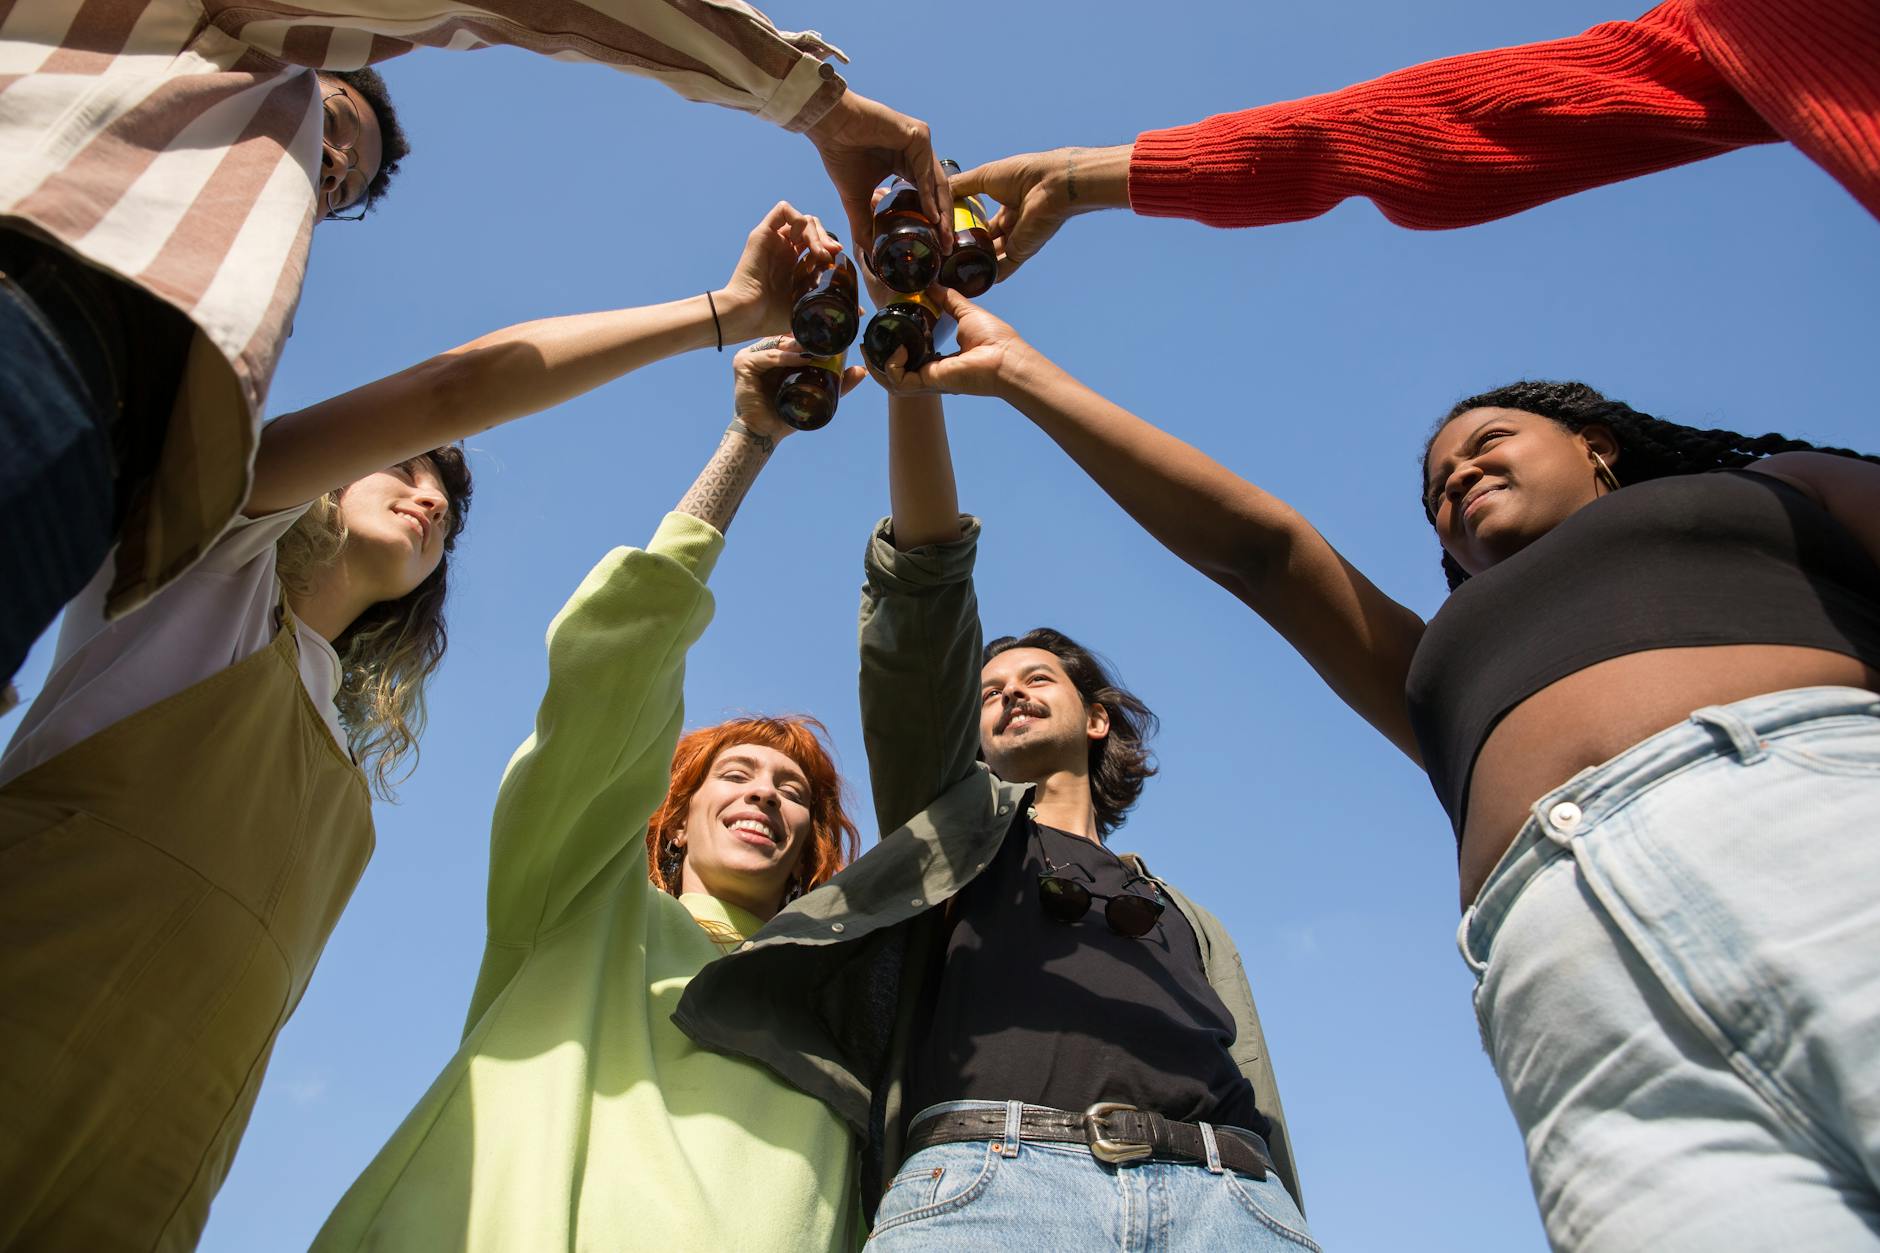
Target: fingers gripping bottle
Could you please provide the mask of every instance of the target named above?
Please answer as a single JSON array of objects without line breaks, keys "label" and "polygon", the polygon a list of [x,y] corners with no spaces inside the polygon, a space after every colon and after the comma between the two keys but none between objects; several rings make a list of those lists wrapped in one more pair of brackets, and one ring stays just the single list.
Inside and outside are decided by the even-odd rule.
[{"label": "fingers gripping bottle", "polygon": [[821,263],[806,248],[799,256],[793,275],[794,300],[791,315],[791,332],[804,351],[819,356],[830,356],[842,353],[853,343],[860,328],[857,274],[852,260],[844,253],[838,254],[832,263]]},{"label": "fingers gripping bottle", "polygon": [[[991,288],[996,277],[997,262],[993,239],[984,215],[983,204],[975,196],[955,197],[952,210],[956,247],[944,258],[939,271],[939,282],[969,298],[975,298]],[[949,159],[943,159],[941,165],[951,176],[960,173],[960,165]]]},{"label": "fingers gripping bottle", "polygon": [[939,270],[941,259],[939,235],[935,225],[922,209],[918,188],[897,175],[888,182],[886,193],[875,205],[873,220],[874,241],[870,253],[871,264],[876,275],[891,289],[904,293],[921,292],[932,284]]},{"label": "fingers gripping bottle", "polygon": [[801,430],[815,430],[827,425],[835,415],[842,392],[842,381],[846,363],[845,353],[837,352],[772,374],[774,406],[779,417],[791,426]]},{"label": "fingers gripping bottle", "polygon": [[862,336],[862,352],[869,365],[878,370],[884,369],[888,360],[898,348],[906,347],[908,354],[903,366],[908,369],[919,369],[934,353],[933,337],[941,316],[928,296],[917,293],[904,295],[880,309],[868,323]]}]

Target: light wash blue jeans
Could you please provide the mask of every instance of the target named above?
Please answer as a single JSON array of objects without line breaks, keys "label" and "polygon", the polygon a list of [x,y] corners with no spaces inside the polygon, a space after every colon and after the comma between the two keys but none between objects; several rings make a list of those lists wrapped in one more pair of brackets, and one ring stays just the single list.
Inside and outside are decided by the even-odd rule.
[{"label": "light wash blue jeans", "polygon": [[[1273,1173],[1264,1182],[1223,1169],[1216,1159],[1209,1163],[1139,1162],[1117,1166],[1099,1161],[1082,1145],[1020,1140],[1014,1134],[994,1141],[969,1141],[928,1147],[908,1158],[882,1199],[868,1247],[871,1253],[954,1253],[961,1250],[1016,1250],[1026,1253],[1115,1249],[1138,1253],[1219,1253],[1224,1250],[1287,1253],[1318,1249],[1296,1204]],[[1014,1125],[1021,1104],[956,1100],[927,1108],[914,1119],[954,1110],[984,1108],[1006,1110]]]},{"label": "light wash blue jeans", "polygon": [[1463,920],[1458,943],[1477,980],[1474,1003],[1485,1043],[1523,1136],[1535,1192],[1550,1241],[1574,1253],[1880,1250],[1880,696],[1854,689],[1809,687],[1704,709],[1544,796]]}]

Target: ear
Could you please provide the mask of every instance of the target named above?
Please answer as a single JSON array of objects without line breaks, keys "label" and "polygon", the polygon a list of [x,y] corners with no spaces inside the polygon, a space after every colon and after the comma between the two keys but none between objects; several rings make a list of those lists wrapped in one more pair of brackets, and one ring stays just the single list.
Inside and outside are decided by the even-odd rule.
[{"label": "ear", "polygon": [[1590,452],[1597,452],[1609,467],[1616,467],[1621,454],[1620,446],[1613,431],[1609,427],[1599,424],[1589,424],[1577,433]]},{"label": "ear", "polygon": [[1110,713],[1106,706],[1101,703],[1091,703],[1087,708],[1086,734],[1088,739],[1095,741],[1106,737],[1110,729]]}]

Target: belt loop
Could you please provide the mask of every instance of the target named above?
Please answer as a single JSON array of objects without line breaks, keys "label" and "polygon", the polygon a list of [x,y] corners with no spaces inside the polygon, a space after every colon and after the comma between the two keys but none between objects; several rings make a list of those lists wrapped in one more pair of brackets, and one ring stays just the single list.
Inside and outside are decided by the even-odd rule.
[{"label": "belt loop", "polygon": [[1214,1127],[1209,1123],[1204,1121],[1198,1123],[1205,1150],[1207,1170],[1216,1175],[1225,1173],[1221,1161]]},{"label": "belt loop", "polygon": [[1711,706],[1692,711],[1690,721],[1720,732],[1728,738],[1742,765],[1752,765],[1763,759],[1768,753],[1766,744],[1745,719],[1726,706]]},{"label": "belt loop", "polygon": [[1478,986],[1487,969],[1486,962],[1478,960],[1473,954],[1470,943],[1470,929],[1476,913],[1476,907],[1472,905],[1463,913],[1456,935],[1456,944],[1462,958],[1475,977]]},{"label": "belt loop", "polygon": [[1024,1105],[1021,1101],[1013,1100],[1006,1103],[1006,1121],[1001,1149],[1002,1156],[1009,1158],[1018,1157],[1021,1135],[1021,1127]]}]

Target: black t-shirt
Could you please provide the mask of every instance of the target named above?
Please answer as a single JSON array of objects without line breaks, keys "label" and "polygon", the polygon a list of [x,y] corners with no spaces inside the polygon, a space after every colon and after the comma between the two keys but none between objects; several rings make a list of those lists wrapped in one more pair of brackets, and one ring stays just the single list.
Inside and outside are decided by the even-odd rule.
[{"label": "black t-shirt", "polygon": [[1122,1101],[1179,1121],[1207,1121],[1267,1133],[1251,1088],[1229,1056],[1236,1030],[1230,1015],[1206,979],[1195,934],[1178,908],[1169,901],[1153,929],[1138,939],[1117,934],[1107,925],[1099,899],[1076,923],[1058,922],[1044,913],[1037,898],[1041,846],[1062,875],[1102,895],[1151,892],[1114,853],[1094,842],[1038,825],[1022,814],[1009,831],[991,865],[959,894],[929,1020],[914,1045],[908,1112],[953,1099],[1011,1100],[1075,1111],[1100,1101]]}]

